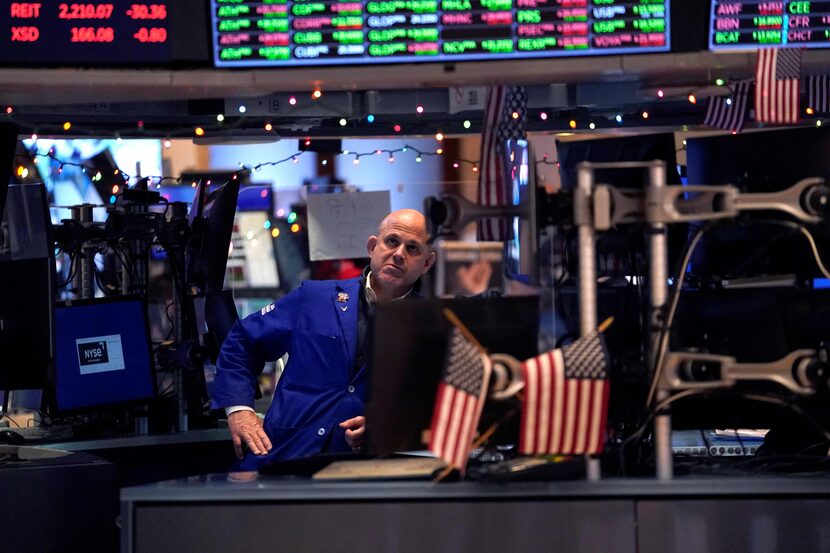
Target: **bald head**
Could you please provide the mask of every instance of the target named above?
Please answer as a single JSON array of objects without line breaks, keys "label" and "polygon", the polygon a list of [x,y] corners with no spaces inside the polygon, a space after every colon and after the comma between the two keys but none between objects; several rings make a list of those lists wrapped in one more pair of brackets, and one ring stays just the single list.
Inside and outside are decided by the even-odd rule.
[{"label": "bald head", "polygon": [[426,243],[428,239],[425,216],[420,212],[413,209],[405,208],[390,213],[382,220],[379,226],[378,235],[382,234],[385,228],[396,225],[403,225],[409,228],[414,232],[419,233]]},{"label": "bald head", "polygon": [[386,301],[406,294],[421,275],[428,271],[435,261],[435,253],[428,244],[428,236],[426,228],[426,220],[423,214],[413,209],[401,209],[388,214],[380,224],[377,235],[370,236],[367,243],[372,274],[371,285],[380,301]]}]

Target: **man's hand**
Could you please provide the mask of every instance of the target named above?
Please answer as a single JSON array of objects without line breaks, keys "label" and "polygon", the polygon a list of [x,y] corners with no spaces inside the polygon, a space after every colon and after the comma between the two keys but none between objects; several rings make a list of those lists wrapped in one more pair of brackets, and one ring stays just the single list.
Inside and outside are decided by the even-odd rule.
[{"label": "man's hand", "polygon": [[359,450],[365,443],[365,417],[359,416],[339,423],[339,427],[346,429],[345,438],[348,445],[355,451]]},{"label": "man's hand", "polygon": [[458,291],[464,295],[476,295],[485,292],[488,288],[493,271],[491,263],[485,260],[479,260],[467,266],[461,266],[456,271],[457,282],[461,290]]},{"label": "man's hand", "polygon": [[245,410],[232,412],[228,417],[228,425],[237,457],[241,460],[243,457],[242,442],[243,440],[250,450],[257,455],[264,455],[270,451],[272,447],[270,440],[265,432],[263,428],[263,423],[253,411]]}]

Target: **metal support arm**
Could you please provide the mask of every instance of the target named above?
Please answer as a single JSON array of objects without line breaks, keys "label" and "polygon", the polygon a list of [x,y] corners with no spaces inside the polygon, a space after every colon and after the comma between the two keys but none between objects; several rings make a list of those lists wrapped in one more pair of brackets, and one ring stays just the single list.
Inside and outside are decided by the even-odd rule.
[{"label": "metal support arm", "polygon": [[816,350],[808,349],[798,349],[777,360],[764,363],[738,363],[734,357],[707,353],[689,352],[673,352],[668,354],[664,363],[660,385],[661,389],[676,391],[691,389],[715,389],[732,387],[737,381],[767,381],[776,383],[799,395],[808,395],[814,393],[817,387],[827,383],[822,381],[824,372]]},{"label": "metal support arm", "polygon": [[605,184],[596,185],[592,198],[592,219],[595,230],[604,231],[618,224],[641,222],[666,224],[732,218],[742,211],[759,210],[774,210],[786,213],[805,223],[815,223],[821,221],[823,216],[830,214],[830,190],[821,178],[806,178],[784,190],[772,193],[741,193],[736,187],[729,185],[711,186],[707,185],[667,186],[657,188],[647,201],[645,190],[621,189]]}]

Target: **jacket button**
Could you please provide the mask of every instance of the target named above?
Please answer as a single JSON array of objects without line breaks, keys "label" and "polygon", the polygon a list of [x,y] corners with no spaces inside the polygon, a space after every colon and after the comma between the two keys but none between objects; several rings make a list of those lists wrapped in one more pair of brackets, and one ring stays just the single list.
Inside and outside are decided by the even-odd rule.
[{"label": "jacket button", "polygon": [[347,391],[350,393],[354,393],[355,391],[355,387],[351,385],[349,387],[348,385]]},{"label": "jacket button", "polygon": [[317,435],[323,436],[325,433],[325,428],[321,428],[323,427],[319,428],[317,432],[319,434]]}]

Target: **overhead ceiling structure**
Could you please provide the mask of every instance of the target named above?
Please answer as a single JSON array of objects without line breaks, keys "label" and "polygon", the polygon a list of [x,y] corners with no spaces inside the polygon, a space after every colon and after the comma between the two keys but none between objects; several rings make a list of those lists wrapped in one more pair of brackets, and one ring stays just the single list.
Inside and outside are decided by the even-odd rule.
[{"label": "overhead ceiling structure", "polygon": [[[730,82],[755,76],[755,51],[711,52],[706,47],[708,7],[702,2],[674,2],[671,8],[671,52],[559,58],[502,59],[435,63],[368,64],[240,69],[209,67],[210,16],[203,3],[159,1],[149,5],[141,17],[151,17],[151,8],[168,18],[173,61],[146,66],[118,67],[117,51],[102,63],[87,63],[83,68],[21,58],[12,66],[0,67],[0,115],[13,120],[27,133],[60,136],[193,137],[196,126],[205,131],[202,140],[277,136],[378,136],[479,133],[487,85],[528,85],[528,130],[532,132],[617,129],[620,115],[626,127],[692,128],[702,122],[708,96],[731,94]],[[830,66],[830,50],[809,50],[803,56],[802,73],[820,73]],[[57,8],[53,1],[43,0],[41,10]],[[275,4],[244,0],[243,5]],[[220,6],[240,3],[214,0]],[[41,24],[29,11],[27,20]],[[0,12],[0,29],[7,14]],[[701,101],[691,103],[690,94]]]},{"label": "overhead ceiling structure", "polygon": [[[348,136],[395,135],[394,125],[400,125],[404,134],[431,134],[442,128],[446,132],[478,132],[487,85],[520,83],[529,87],[530,130],[564,130],[574,117],[585,123],[593,117],[600,128],[611,125],[615,113],[633,115],[650,111],[650,121],[637,124],[660,125],[694,124],[702,120],[702,107],[689,104],[688,95],[694,92],[701,98],[721,91],[712,85],[716,78],[744,78],[752,73],[755,61],[752,54],[689,53],[645,56],[531,61],[518,63],[474,62],[453,67],[415,66],[316,70],[230,70],[0,69],[0,104],[12,109],[10,114],[26,132],[64,135],[63,122],[72,121],[71,135],[119,133],[125,137],[166,137],[191,136],[195,125],[220,135],[267,133],[265,125],[271,123],[273,131],[286,136]],[[466,93],[480,96],[466,105],[452,100]],[[314,89],[323,92],[319,100],[312,97]]]}]

